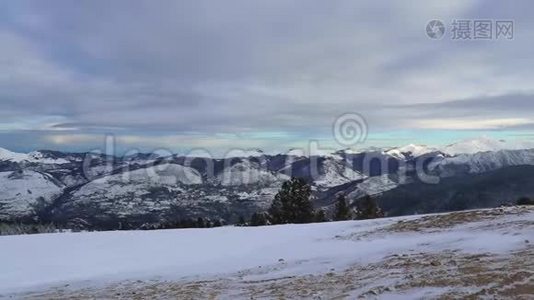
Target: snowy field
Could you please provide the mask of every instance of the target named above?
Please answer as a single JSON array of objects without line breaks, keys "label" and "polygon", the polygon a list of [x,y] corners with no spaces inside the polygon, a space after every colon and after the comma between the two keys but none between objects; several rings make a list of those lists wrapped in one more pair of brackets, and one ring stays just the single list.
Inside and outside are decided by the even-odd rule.
[{"label": "snowy field", "polygon": [[314,299],[349,298],[417,299],[421,298],[475,296],[487,297],[532,299],[534,292],[534,208],[512,207],[506,208],[433,215],[313,224],[257,227],[225,227],[209,229],[193,229],[42,234],[0,237],[0,296],[19,298],[119,298],[124,299],[153,297],[190,299],[207,298],[219,299],[308,298]]}]

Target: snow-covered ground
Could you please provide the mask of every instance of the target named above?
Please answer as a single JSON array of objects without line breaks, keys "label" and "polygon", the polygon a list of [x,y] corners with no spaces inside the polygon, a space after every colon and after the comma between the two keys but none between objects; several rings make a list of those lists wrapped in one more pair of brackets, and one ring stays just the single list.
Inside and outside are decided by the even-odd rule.
[{"label": "snow-covered ground", "polygon": [[446,214],[312,224],[257,227],[225,227],[210,229],[183,229],[175,230],[63,233],[0,237],[0,295],[33,298],[133,298],[137,297],[242,299],[259,298],[315,298],[319,299],[369,297],[379,296],[386,299],[412,299],[448,295],[454,297],[464,296],[468,294],[505,297],[527,295],[534,290],[534,208],[513,207]]}]

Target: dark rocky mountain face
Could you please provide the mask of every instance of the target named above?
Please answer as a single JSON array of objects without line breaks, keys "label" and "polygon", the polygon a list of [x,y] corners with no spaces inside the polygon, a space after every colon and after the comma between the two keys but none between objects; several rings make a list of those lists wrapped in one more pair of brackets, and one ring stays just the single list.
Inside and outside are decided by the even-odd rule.
[{"label": "dark rocky mountain face", "polygon": [[392,216],[451,211],[479,208],[488,208],[503,205],[515,204],[520,197],[534,197],[534,166],[522,165],[507,167],[483,173],[442,178],[439,184],[429,184],[418,181],[384,192],[379,198],[378,203],[388,215]]},{"label": "dark rocky mountain face", "polygon": [[[175,156],[161,157],[156,155],[139,153],[122,158],[90,153],[66,153],[55,151],[37,151],[27,155],[15,154],[0,159],[0,220],[16,220],[22,218],[35,218],[38,212],[58,222],[70,222],[75,220],[87,227],[107,229],[128,226],[135,228],[145,223],[187,218],[206,217],[213,219],[223,218],[228,222],[236,222],[241,216],[248,218],[253,212],[266,210],[283,182],[292,176],[303,178],[312,186],[314,203],[318,207],[331,207],[338,193],[345,193],[351,202],[367,194],[381,196],[380,202],[388,213],[393,215],[420,212],[430,212],[473,207],[493,206],[516,196],[510,187],[517,178],[511,173],[495,173],[491,179],[508,174],[504,180],[510,185],[496,185],[490,194],[477,194],[464,185],[484,191],[491,180],[475,179],[512,166],[534,165],[534,150],[506,150],[481,152],[472,154],[448,155],[439,151],[418,148],[416,153],[401,148],[384,151],[375,150],[361,153],[346,153],[342,151],[330,155],[310,157],[280,154],[221,159]],[[440,179],[438,184],[430,184],[420,176],[420,172]],[[518,167],[517,174],[528,172]],[[39,203],[40,211],[33,209]],[[518,189],[516,193],[528,192]]]},{"label": "dark rocky mountain face", "polygon": [[368,176],[379,176],[383,174],[390,174],[398,172],[401,164],[404,162],[409,162],[409,160],[402,161],[397,158],[380,151],[373,151],[375,152],[370,152],[354,154],[347,154],[343,156],[349,161],[350,161],[354,168],[356,170]]}]

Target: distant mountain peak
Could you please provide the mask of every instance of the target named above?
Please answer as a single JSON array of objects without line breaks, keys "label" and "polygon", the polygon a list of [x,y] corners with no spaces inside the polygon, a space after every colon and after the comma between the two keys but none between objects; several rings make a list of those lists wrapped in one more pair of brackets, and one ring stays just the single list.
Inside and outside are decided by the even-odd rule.
[{"label": "distant mountain peak", "polygon": [[0,148],[0,162],[1,160],[5,161],[20,162],[26,160],[30,159],[29,158],[27,154],[13,152],[3,148]]},{"label": "distant mountain peak", "polygon": [[526,142],[516,141],[509,141],[501,139],[493,139],[489,137],[485,136],[475,138],[467,139],[460,141],[456,143],[450,144],[442,148],[442,152],[450,155],[467,154],[472,154],[480,152],[496,151],[505,150],[509,150],[526,149],[534,147],[534,144]]},{"label": "distant mountain peak", "polygon": [[394,157],[403,159],[408,158],[405,156],[413,157],[417,157],[430,153],[438,151],[438,149],[424,145],[408,144],[408,145],[401,147],[394,148],[389,150],[385,151],[385,153]]}]

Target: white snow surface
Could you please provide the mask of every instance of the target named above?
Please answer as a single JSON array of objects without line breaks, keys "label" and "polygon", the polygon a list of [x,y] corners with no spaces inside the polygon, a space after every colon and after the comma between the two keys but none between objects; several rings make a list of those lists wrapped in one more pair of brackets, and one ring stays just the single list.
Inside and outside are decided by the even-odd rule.
[{"label": "white snow surface", "polygon": [[366,234],[403,220],[409,220],[422,217],[417,216],[371,220],[256,227],[225,227],[210,229],[185,229],[171,230],[64,233],[11,236],[0,236],[0,267],[0,293],[20,292],[66,284],[105,284],[111,281],[146,279],[168,280],[181,279],[207,280],[213,276],[223,276],[245,269],[280,265],[280,259],[284,260],[283,267],[274,274],[254,275],[266,279],[273,276],[307,275],[322,272],[327,273],[331,268],[342,269],[353,264],[363,264],[378,261],[389,255],[408,253],[412,251],[433,253],[453,248],[468,253],[502,253],[524,247],[524,240],[534,238],[530,228],[514,229],[514,234],[509,234],[506,228],[496,230],[490,226],[504,222],[526,221],[534,219],[534,212],[519,215],[505,215],[491,220],[477,221],[440,230],[431,230],[420,232],[382,232]]}]

